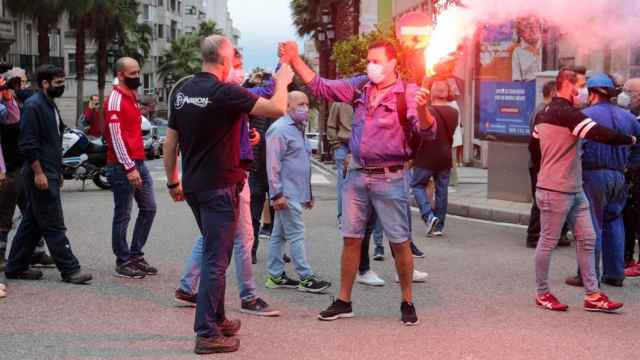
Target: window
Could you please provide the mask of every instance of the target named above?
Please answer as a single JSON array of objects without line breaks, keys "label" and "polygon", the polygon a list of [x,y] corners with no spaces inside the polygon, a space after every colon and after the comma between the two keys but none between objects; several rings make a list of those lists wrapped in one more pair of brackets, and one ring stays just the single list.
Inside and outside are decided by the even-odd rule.
[{"label": "window", "polygon": [[32,24],[26,24],[25,27],[25,32],[26,54],[32,54],[32,32],[33,34],[32,28]]},{"label": "window", "polygon": [[68,53],[68,56],[69,74],[76,74],[76,64],[75,53]]},{"label": "window", "polygon": [[176,10],[176,0],[170,0],[170,10],[173,12],[177,11]]},{"label": "window", "polygon": [[164,0],[157,0],[157,5],[158,7],[162,7],[164,6],[163,1]]},{"label": "window", "polygon": [[150,15],[150,5],[145,4],[144,6],[143,4],[143,19],[145,22],[150,21],[151,16]]},{"label": "window", "polygon": [[151,88],[151,78],[150,74],[146,73],[144,74],[143,75],[143,84],[145,91],[145,92],[149,89]]},{"label": "window", "polygon": [[178,1],[177,11],[179,15],[181,15],[182,9],[182,2],[180,1]]},{"label": "window", "polygon": [[157,38],[160,39],[164,39],[164,25],[162,24],[158,24],[157,27]]},{"label": "window", "polygon": [[172,20],[171,22],[170,35],[170,41],[172,41],[176,39],[178,34],[177,29],[177,22]]}]

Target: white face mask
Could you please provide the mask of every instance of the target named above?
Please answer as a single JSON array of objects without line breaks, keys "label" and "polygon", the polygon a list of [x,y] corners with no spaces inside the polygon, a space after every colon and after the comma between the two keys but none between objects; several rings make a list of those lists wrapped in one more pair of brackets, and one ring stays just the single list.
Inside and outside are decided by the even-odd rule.
[{"label": "white face mask", "polygon": [[245,75],[243,67],[238,69],[234,69],[232,70],[231,79],[231,83],[235,84],[236,85],[240,85],[243,83]]},{"label": "white face mask", "polygon": [[629,108],[631,104],[631,96],[626,92],[621,92],[617,97],[617,101],[618,105],[625,108]]},{"label": "white face mask", "polygon": [[384,70],[384,66],[379,64],[369,63],[367,66],[367,73],[369,80],[375,84],[377,84],[381,83],[384,79],[385,75]]},{"label": "white face mask", "polygon": [[588,90],[586,87],[579,89],[577,98],[578,104],[575,104],[581,106],[582,106],[587,104],[589,95]]}]

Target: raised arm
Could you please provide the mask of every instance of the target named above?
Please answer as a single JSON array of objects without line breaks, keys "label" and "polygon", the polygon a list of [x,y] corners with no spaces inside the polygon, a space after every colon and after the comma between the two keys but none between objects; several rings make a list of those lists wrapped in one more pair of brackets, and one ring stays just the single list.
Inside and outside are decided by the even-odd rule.
[{"label": "raised arm", "polygon": [[259,98],[250,113],[251,115],[272,118],[277,118],[283,116],[286,112],[287,108],[288,90],[288,85],[292,82],[294,74],[292,69],[288,64],[284,64],[276,74],[274,82],[275,84],[275,88],[274,93],[271,99]]},{"label": "raised arm", "polygon": [[307,86],[313,96],[325,100],[352,103],[358,90],[361,89],[368,80],[367,76],[360,76],[349,79],[339,80],[332,80],[324,79],[319,76],[303,61],[298,52],[298,48],[296,42],[287,42],[280,46],[281,62],[289,62],[294,70]]}]

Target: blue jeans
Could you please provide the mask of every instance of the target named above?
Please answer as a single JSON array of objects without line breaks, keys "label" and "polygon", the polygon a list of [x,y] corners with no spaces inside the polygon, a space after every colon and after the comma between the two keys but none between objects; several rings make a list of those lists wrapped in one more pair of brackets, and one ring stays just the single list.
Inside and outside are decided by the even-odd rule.
[{"label": "blue jeans", "polygon": [[[136,161],[136,166],[142,179],[143,185],[138,189],[133,187],[129,182],[123,165],[115,165],[107,167],[107,174],[108,180],[111,185],[114,199],[114,213],[112,227],[112,248],[117,260],[117,265],[128,261],[130,257],[142,257],[144,254],[142,250],[148,238],[156,213],[156,205],[153,188],[153,180],[143,161]],[[127,243],[127,231],[131,216],[132,206],[134,198],[139,209],[134,229],[130,248]]]},{"label": "blue jeans", "polygon": [[[239,196],[238,223],[235,235],[233,249],[233,255],[235,266],[236,277],[240,293],[240,297],[242,301],[250,301],[257,298],[255,281],[253,276],[251,258],[251,252],[254,238],[251,220],[250,201],[250,190],[246,183]],[[196,240],[192,249],[192,252],[185,265],[181,278],[179,288],[184,291],[190,294],[195,294],[200,278],[200,268],[202,260],[204,238],[200,236]]]},{"label": "blue jeans", "polygon": [[384,240],[382,224],[379,218],[376,215],[376,217],[372,233],[373,240],[376,247],[378,246],[382,246],[384,245],[383,238]]},{"label": "blue jeans", "polygon": [[344,187],[344,192],[342,234],[344,238],[363,239],[370,212],[374,208],[382,226],[384,234],[391,243],[400,244],[410,239],[410,227],[408,221],[407,211],[409,207],[408,198],[408,184],[405,177],[406,173],[402,170],[387,174],[369,174],[357,169],[349,171]]},{"label": "blue jeans", "polygon": [[[413,173],[411,184],[417,204],[420,210],[422,218],[426,223],[432,214],[437,217],[439,221],[434,230],[442,231],[444,227],[447,210],[448,200],[448,190],[450,170],[440,171],[434,171],[419,167],[415,167]],[[429,201],[426,190],[429,181],[433,176],[435,183],[435,212]]]},{"label": "blue jeans", "polygon": [[535,266],[537,289],[537,294],[542,295],[549,291],[548,276],[551,259],[551,254],[558,242],[564,223],[568,221],[576,240],[576,246],[577,258],[585,290],[588,295],[598,292],[598,284],[595,267],[595,249],[596,237],[593,227],[588,201],[584,193],[569,194],[545,190],[538,188],[536,192],[536,201],[540,211],[541,232],[535,253]]},{"label": "blue jeans", "polygon": [[624,173],[612,170],[600,170],[592,171],[584,170],[583,175],[585,193],[590,203],[594,229],[596,234],[596,266],[597,274],[600,274],[600,259],[602,255],[602,276],[611,279],[624,279],[624,260],[625,230],[622,215],[627,199],[627,194]]},{"label": "blue jeans", "polygon": [[200,231],[204,238],[201,268],[201,278],[197,294],[194,330],[198,336],[207,337],[219,336],[222,334],[217,326],[225,320],[225,306],[226,272],[232,253],[238,218],[238,192],[240,185],[235,185],[226,188],[196,193],[186,193],[186,199],[193,212]]},{"label": "blue jeans", "polygon": [[334,150],[334,158],[336,166],[337,178],[336,184],[337,198],[337,217],[340,224],[342,214],[342,198],[344,178],[344,171],[345,161],[349,153],[348,145],[342,144]]},{"label": "blue jeans", "polygon": [[269,241],[267,265],[267,271],[271,276],[278,277],[284,273],[283,250],[285,239],[289,242],[290,254],[296,272],[301,279],[308,277],[313,275],[313,271],[307,261],[304,239],[304,225],[302,217],[302,205],[294,201],[289,201],[288,208],[275,211],[275,217],[271,237]]}]

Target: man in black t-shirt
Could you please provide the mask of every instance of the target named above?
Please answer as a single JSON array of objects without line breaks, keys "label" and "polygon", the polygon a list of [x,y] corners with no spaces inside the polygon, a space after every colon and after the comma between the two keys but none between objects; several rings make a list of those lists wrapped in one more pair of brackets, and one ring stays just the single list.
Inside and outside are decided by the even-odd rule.
[{"label": "man in black t-shirt", "polygon": [[[438,127],[435,139],[422,139],[419,147],[415,154],[413,176],[411,185],[414,191],[415,198],[426,226],[426,236],[442,236],[447,208],[449,176],[452,165],[452,151],[453,135],[458,125],[458,111],[452,107],[448,105],[449,87],[446,81],[436,81],[432,86],[432,105],[429,112],[437,118]],[[435,211],[430,203],[425,189],[432,177],[436,183],[435,199]]]},{"label": "man in black t-shirt", "polygon": [[[201,47],[203,70],[182,86],[175,96],[164,146],[164,160],[170,194],[175,201],[186,200],[193,212],[204,240],[204,249],[201,278],[197,296],[195,325],[196,339],[195,352],[199,354],[238,351],[239,339],[231,338],[240,328],[240,321],[226,319],[224,308],[225,276],[232,251],[238,214],[238,197],[245,180],[245,172],[240,163],[240,131],[242,114],[271,117],[281,117],[287,109],[287,88],[293,77],[293,72],[288,64],[282,66],[275,79],[275,93],[270,100],[257,97],[239,86],[228,83],[233,67],[234,49],[227,37],[212,35],[203,40]],[[182,156],[182,183],[178,172],[177,162],[178,148]]]}]

